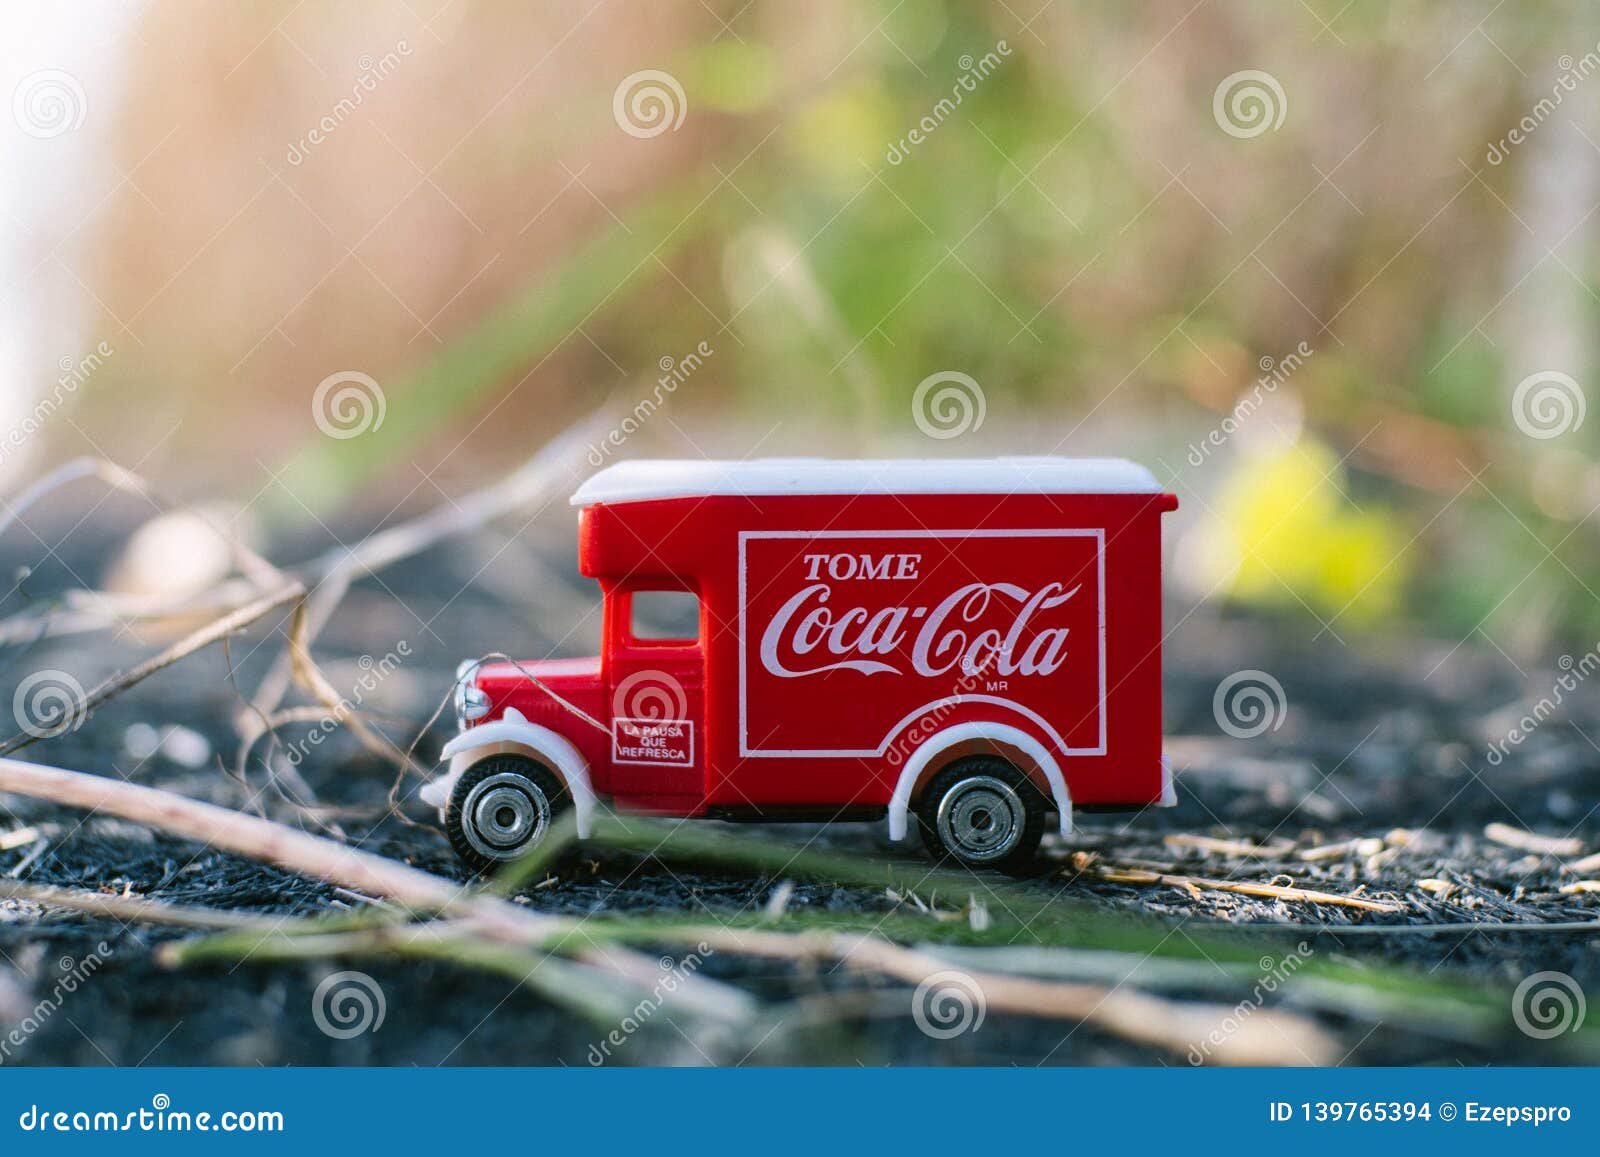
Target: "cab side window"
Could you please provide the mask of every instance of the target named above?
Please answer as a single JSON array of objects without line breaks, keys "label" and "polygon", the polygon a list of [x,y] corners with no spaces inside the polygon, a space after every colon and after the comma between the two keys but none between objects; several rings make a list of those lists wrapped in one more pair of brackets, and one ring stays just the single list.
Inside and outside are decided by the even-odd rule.
[{"label": "cab side window", "polygon": [[692,645],[698,641],[700,632],[700,599],[692,592],[681,590],[636,590],[631,593],[631,610],[629,618],[629,632],[633,641],[646,644],[663,644]]}]

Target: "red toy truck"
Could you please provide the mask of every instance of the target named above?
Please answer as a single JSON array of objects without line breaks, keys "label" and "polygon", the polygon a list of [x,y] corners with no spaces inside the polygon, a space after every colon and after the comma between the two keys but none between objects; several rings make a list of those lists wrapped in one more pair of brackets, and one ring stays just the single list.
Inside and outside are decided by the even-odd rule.
[{"label": "red toy truck", "polygon": [[[1050,813],[1068,833],[1073,809],[1130,809],[1176,802],[1161,744],[1161,515],[1178,504],[1144,468],[1120,459],[1005,458],[990,460],[626,461],[597,473],[578,489],[580,567],[603,591],[603,653],[598,658],[462,664],[455,699],[461,733],[444,748],[449,772],[425,787],[462,859],[480,870],[517,857],[542,839],[556,814],[571,807],[582,836],[601,797],[628,811],[729,820],[887,820],[892,839],[904,839],[912,815],[930,852],[969,866],[1021,870],[1032,860]],[[663,637],[642,615],[646,604],[673,597],[693,603],[685,624]]]}]

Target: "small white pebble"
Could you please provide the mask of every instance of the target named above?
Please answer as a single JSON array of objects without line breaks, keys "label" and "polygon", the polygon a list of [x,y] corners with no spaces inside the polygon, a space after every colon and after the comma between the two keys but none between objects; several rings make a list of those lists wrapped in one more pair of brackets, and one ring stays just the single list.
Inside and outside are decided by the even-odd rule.
[{"label": "small white pebble", "polygon": [[250,528],[239,519],[237,509],[219,504],[204,504],[158,514],[139,527],[130,537],[104,578],[104,588],[115,593],[180,598],[197,594],[225,579],[234,567],[233,534],[246,539],[251,537]]},{"label": "small white pebble", "polygon": [[190,769],[197,769],[205,766],[211,758],[212,745],[206,737],[194,729],[180,725],[172,725],[165,729],[160,746],[161,753],[173,762]]},{"label": "small white pebble", "polygon": [[193,769],[204,767],[211,759],[212,745],[206,737],[192,728],[174,724],[157,728],[147,723],[140,722],[130,725],[123,733],[123,750],[129,758],[141,762],[158,754],[182,767]]},{"label": "small white pebble", "polygon": [[123,748],[126,755],[133,759],[142,761],[154,755],[161,742],[160,732],[148,723],[138,722],[127,727],[123,736]]}]

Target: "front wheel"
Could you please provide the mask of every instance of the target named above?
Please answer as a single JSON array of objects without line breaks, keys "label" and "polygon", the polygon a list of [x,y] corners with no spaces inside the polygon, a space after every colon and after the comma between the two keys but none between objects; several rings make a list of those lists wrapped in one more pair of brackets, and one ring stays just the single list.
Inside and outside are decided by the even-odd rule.
[{"label": "front wheel", "polygon": [[956,761],[932,777],[923,792],[916,808],[922,840],[935,859],[952,860],[970,868],[990,868],[1021,875],[1032,869],[1045,825],[1046,801],[1027,775],[1012,763],[996,757],[978,756]]},{"label": "front wheel", "polygon": [[543,764],[521,755],[491,755],[466,769],[452,791],[445,814],[446,831],[459,859],[478,872],[485,872],[520,857],[546,838],[555,820],[571,806],[571,798],[564,784]]}]

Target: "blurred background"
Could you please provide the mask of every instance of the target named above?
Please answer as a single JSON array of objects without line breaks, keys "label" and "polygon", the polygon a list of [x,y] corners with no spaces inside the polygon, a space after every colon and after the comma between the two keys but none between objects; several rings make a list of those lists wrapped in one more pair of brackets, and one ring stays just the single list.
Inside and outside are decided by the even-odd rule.
[{"label": "blurred background", "polygon": [[1316,639],[1406,626],[1523,655],[1600,630],[1590,574],[1600,547],[1587,518],[1600,499],[1584,393],[1595,377],[1595,208],[1600,199],[1600,24],[1591,5],[1210,0],[1147,3],[929,0],[785,5],[753,0],[509,4],[488,0],[277,0],[245,7],[166,0],[86,0],[68,7],[9,5],[0,16],[0,72],[12,105],[0,128],[0,482],[13,494],[56,462],[90,453],[139,471],[182,500],[222,503],[247,534],[332,546],[330,526],[375,525],[460,496],[514,468],[556,431],[611,398],[631,416],[590,462],[633,456],[1105,454],[1142,458],[1183,498],[1172,577],[1203,613],[1243,606],[1303,622]]}]

